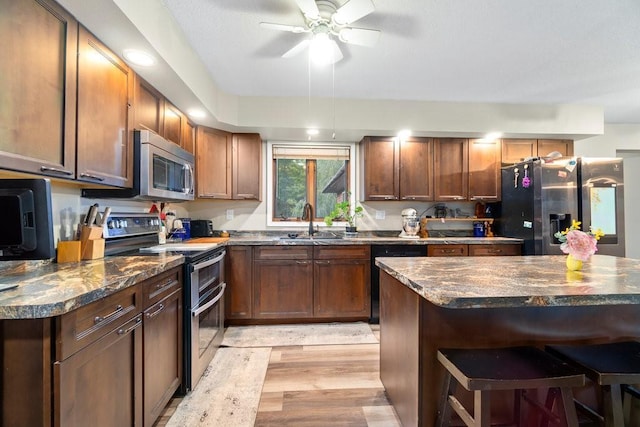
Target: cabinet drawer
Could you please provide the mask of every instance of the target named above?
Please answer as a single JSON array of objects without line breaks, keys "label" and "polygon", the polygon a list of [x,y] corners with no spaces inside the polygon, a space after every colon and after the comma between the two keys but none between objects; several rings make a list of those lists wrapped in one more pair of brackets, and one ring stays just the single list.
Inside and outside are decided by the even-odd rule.
[{"label": "cabinet drawer", "polygon": [[154,277],[142,283],[143,303],[143,310],[158,302],[159,301],[178,290],[182,289],[182,268],[176,268]]},{"label": "cabinet drawer", "polygon": [[286,260],[297,259],[311,259],[313,252],[313,246],[308,246],[260,246],[255,249],[254,259],[259,260],[286,259]]},{"label": "cabinet drawer", "polygon": [[370,245],[355,245],[353,246],[318,246],[314,247],[314,259],[370,259]]},{"label": "cabinet drawer", "polygon": [[521,246],[518,244],[502,244],[498,245],[492,244],[482,244],[478,245],[469,245],[469,256],[514,256],[521,255]]},{"label": "cabinet drawer", "polygon": [[468,256],[468,245],[464,244],[447,244],[443,245],[427,245],[427,256],[435,257],[458,256]]},{"label": "cabinet drawer", "polygon": [[119,325],[141,312],[140,287],[135,285],[66,314],[60,317],[59,336],[57,343],[57,360],[63,360],[88,345],[94,342],[114,329],[115,325]]}]

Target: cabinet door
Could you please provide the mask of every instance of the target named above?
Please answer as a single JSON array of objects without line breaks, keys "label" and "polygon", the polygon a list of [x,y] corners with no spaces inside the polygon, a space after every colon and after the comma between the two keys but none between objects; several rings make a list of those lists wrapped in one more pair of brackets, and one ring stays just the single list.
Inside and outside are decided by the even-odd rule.
[{"label": "cabinet door", "polygon": [[181,145],[183,149],[184,149],[190,153],[195,154],[195,137],[196,127],[187,119],[184,124],[184,129],[183,136],[181,141]]},{"label": "cabinet door", "polygon": [[293,319],[313,317],[313,260],[278,260],[260,261],[254,261],[254,317],[258,319]]},{"label": "cabinet door", "polygon": [[433,188],[433,140],[430,138],[413,138],[400,142],[399,171],[399,192],[401,200],[408,200],[431,201],[434,199]]},{"label": "cabinet door", "polygon": [[239,319],[249,319],[253,317],[252,308],[253,301],[252,290],[252,266],[253,248],[250,246],[229,246],[227,249],[227,255],[225,259],[225,275],[228,287],[227,288],[225,304],[226,312],[226,318],[230,320]]},{"label": "cabinet door", "polygon": [[94,426],[123,426],[142,425],[142,351],[142,313],[134,318],[116,327],[109,334],[65,360],[54,364],[54,401],[55,415],[54,425],[69,427]]},{"label": "cabinet door", "polygon": [[521,245],[517,244],[481,244],[477,245],[473,244],[469,246],[469,256],[510,256],[521,255]]},{"label": "cabinet door", "polygon": [[427,245],[427,256],[434,257],[447,257],[464,256],[468,256],[468,245],[464,244],[443,244],[441,245],[438,244],[434,245]]},{"label": "cabinet door", "polygon": [[231,199],[232,195],[231,189],[232,145],[231,133],[214,129],[202,127],[198,127],[196,139],[196,178],[197,197],[202,198]]},{"label": "cabinet door", "polygon": [[537,142],[537,156],[546,156],[550,153],[555,152],[560,152],[564,156],[573,156],[573,140],[560,140],[542,139],[538,139]]},{"label": "cabinet door", "polygon": [[363,156],[364,193],[364,200],[399,200],[399,148],[394,138],[381,138],[365,137],[361,143],[361,148]]},{"label": "cabinet door", "polygon": [[437,139],[434,146],[435,196],[435,201],[451,201],[466,200],[468,195],[468,143],[466,139],[442,138],[444,139]]},{"label": "cabinet door", "polygon": [[259,134],[233,134],[232,154],[233,158],[232,185],[232,189],[233,199],[242,199],[261,200],[261,176],[262,154],[262,142]]},{"label": "cabinet door", "polygon": [[165,298],[148,308],[144,313],[143,328],[144,378],[143,382],[144,398],[144,426],[152,426],[182,382],[182,361],[183,347],[182,332],[183,328],[182,289],[180,288]]},{"label": "cabinet door", "polygon": [[110,51],[106,47],[84,28],[80,26],[78,49],[78,81],[77,152],[78,180],[124,187],[132,187],[133,153],[132,132],[128,125],[133,122],[133,110],[130,106],[134,87],[133,73],[122,60]]},{"label": "cabinet door", "polygon": [[0,38],[3,44],[0,60],[0,148],[0,167],[10,169],[67,178],[75,178],[76,75],[77,21],[53,1],[41,0],[0,0]]},{"label": "cabinet door", "polygon": [[140,77],[135,75],[134,119],[134,124],[133,128],[138,129],[148,129],[159,135],[163,135],[164,98],[161,93],[154,88]]},{"label": "cabinet door", "polygon": [[502,155],[501,164],[511,164],[519,162],[528,157],[533,157],[538,155],[537,142],[535,139],[502,139]]},{"label": "cabinet door", "polygon": [[371,314],[370,299],[370,261],[361,259],[331,259],[327,260],[314,260],[314,318],[355,318],[368,319]]},{"label": "cabinet door", "polygon": [[501,179],[500,175],[501,159],[501,144],[499,140],[486,142],[482,140],[469,140],[469,161],[468,186],[469,200],[497,201],[501,199]]},{"label": "cabinet door", "polygon": [[164,116],[164,125],[163,136],[168,140],[180,146],[184,131],[184,122],[187,120],[183,113],[168,101],[165,101]]}]

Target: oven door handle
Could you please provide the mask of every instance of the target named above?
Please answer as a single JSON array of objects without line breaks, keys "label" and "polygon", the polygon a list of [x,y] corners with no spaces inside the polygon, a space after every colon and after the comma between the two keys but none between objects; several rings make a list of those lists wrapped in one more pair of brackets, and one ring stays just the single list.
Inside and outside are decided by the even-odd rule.
[{"label": "oven door handle", "polygon": [[192,271],[197,271],[204,268],[221,261],[225,256],[227,251],[223,251],[220,255],[210,260],[205,261],[201,263],[194,264],[192,267]]},{"label": "oven door handle", "polygon": [[201,313],[208,309],[215,304],[223,297],[226,287],[226,282],[224,282],[219,285],[221,288],[221,292],[213,299],[204,305],[194,310],[192,310],[192,316],[195,317],[199,316]]}]

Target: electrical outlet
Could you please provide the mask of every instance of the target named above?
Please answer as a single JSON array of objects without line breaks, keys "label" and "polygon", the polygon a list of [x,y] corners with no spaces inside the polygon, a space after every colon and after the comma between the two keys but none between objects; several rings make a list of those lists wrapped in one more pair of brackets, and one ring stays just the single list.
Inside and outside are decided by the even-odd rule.
[{"label": "electrical outlet", "polygon": [[234,210],[232,209],[227,209],[226,212],[226,219],[228,220],[232,220],[234,217]]},{"label": "electrical outlet", "polygon": [[375,219],[377,219],[381,220],[385,219],[386,213],[384,210],[376,210],[375,215]]}]

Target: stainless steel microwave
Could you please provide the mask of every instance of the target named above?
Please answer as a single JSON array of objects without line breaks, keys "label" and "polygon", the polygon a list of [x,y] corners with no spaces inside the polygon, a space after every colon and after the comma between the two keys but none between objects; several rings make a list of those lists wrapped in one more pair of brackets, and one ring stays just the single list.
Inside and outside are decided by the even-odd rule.
[{"label": "stainless steel microwave", "polygon": [[194,186],[195,182],[194,165],[194,156],[177,145],[148,130],[134,130],[134,165],[133,188],[129,189],[82,189],[82,196],[90,198],[127,198],[158,201],[187,201],[194,200]]}]

